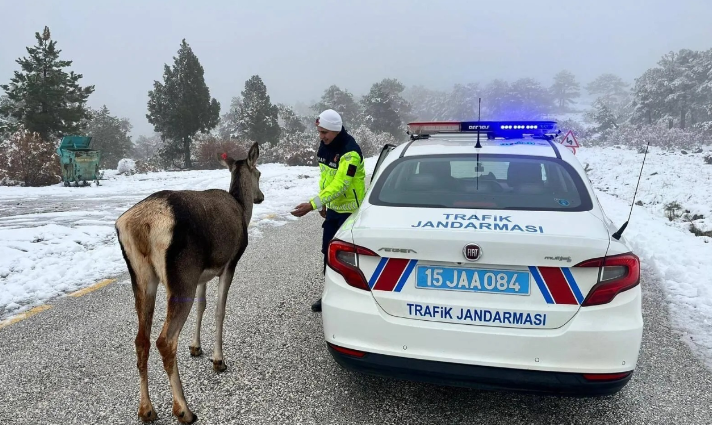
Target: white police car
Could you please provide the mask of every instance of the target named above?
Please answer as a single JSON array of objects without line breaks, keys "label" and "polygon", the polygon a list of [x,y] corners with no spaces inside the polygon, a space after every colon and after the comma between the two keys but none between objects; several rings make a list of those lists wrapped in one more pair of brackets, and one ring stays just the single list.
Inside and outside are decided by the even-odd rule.
[{"label": "white police car", "polygon": [[379,157],[369,189],[359,210],[344,224],[330,244],[322,303],[324,333],[330,353],[341,366],[367,373],[448,385],[582,395],[614,394],[627,384],[636,366],[643,331],[639,260],[603,211],[581,164],[571,151],[553,140],[559,132],[554,121],[410,123],[411,142],[386,146]]}]

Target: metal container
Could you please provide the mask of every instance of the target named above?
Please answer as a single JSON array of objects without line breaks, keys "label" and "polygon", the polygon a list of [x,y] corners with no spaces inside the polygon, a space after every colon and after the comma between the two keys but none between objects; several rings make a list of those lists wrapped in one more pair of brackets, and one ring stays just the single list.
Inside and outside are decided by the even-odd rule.
[{"label": "metal container", "polygon": [[79,186],[81,181],[83,186],[88,186],[87,181],[94,181],[98,186],[99,182],[99,165],[101,158],[101,151],[90,149],[90,144],[93,137],[75,136],[65,136],[57,150],[60,160],[62,171],[62,179],[65,186],[69,186],[73,181],[75,188]]}]

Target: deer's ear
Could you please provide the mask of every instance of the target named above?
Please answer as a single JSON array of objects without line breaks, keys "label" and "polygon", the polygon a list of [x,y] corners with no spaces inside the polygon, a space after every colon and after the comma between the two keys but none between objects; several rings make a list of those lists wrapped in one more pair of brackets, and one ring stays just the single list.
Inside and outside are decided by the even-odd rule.
[{"label": "deer's ear", "polygon": [[234,166],[235,161],[234,159],[227,155],[227,153],[221,153],[223,154],[218,154],[218,158],[221,164],[230,170],[232,170],[233,164]]},{"label": "deer's ear", "polygon": [[248,153],[247,159],[247,163],[249,167],[254,168],[256,164],[257,160],[259,156],[259,147],[257,142],[255,142],[251,147]]}]

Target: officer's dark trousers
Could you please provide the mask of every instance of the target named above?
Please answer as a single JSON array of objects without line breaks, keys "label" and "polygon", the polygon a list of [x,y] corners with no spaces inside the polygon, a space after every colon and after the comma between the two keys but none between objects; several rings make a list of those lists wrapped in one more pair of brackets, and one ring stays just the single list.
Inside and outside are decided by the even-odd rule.
[{"label": "officer's dark trousers", "polygon": [[323,273],[325,273],[328,255],[328,247],[329,243],[333,238],[337,231],[351,214],[352,213],[338,213],[332,210],[327,210],[326,218],[322,225],[323,230],[322,247],[322,252],[324,255],[324,269]]}]

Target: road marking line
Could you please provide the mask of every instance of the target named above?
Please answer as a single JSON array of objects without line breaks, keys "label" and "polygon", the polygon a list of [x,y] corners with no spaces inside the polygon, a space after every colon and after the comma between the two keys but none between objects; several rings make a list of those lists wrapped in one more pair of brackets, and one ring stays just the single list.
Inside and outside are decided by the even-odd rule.
[{"label": "road marking line", "polygon": [[[11,325],[26,319],[39,313],[47,310],[51,308],[51,305],[40,305],[18,315],[0,322],[0,329],[4,328]],[[89,287],[77,291],[68,295],[72,297],[79,297],[108,285],[116,281],[116,279],[105,279]]]},{"label": "road marking line", "polygon": [[20,314],[14,317],[1,322],[0,323],[0,329],[11,325],[21,321],[37,314],[43,311],[50,309],[52,307],[49,305],[41,305],[36,307],[35,307],[26,312]]},{"label": "road marking line", "polygon": [[91,286],[77,291],[68,295],[72,297],[79,297],[87,294],[110,284],[116,281],[116,279],[105,279]]}]

